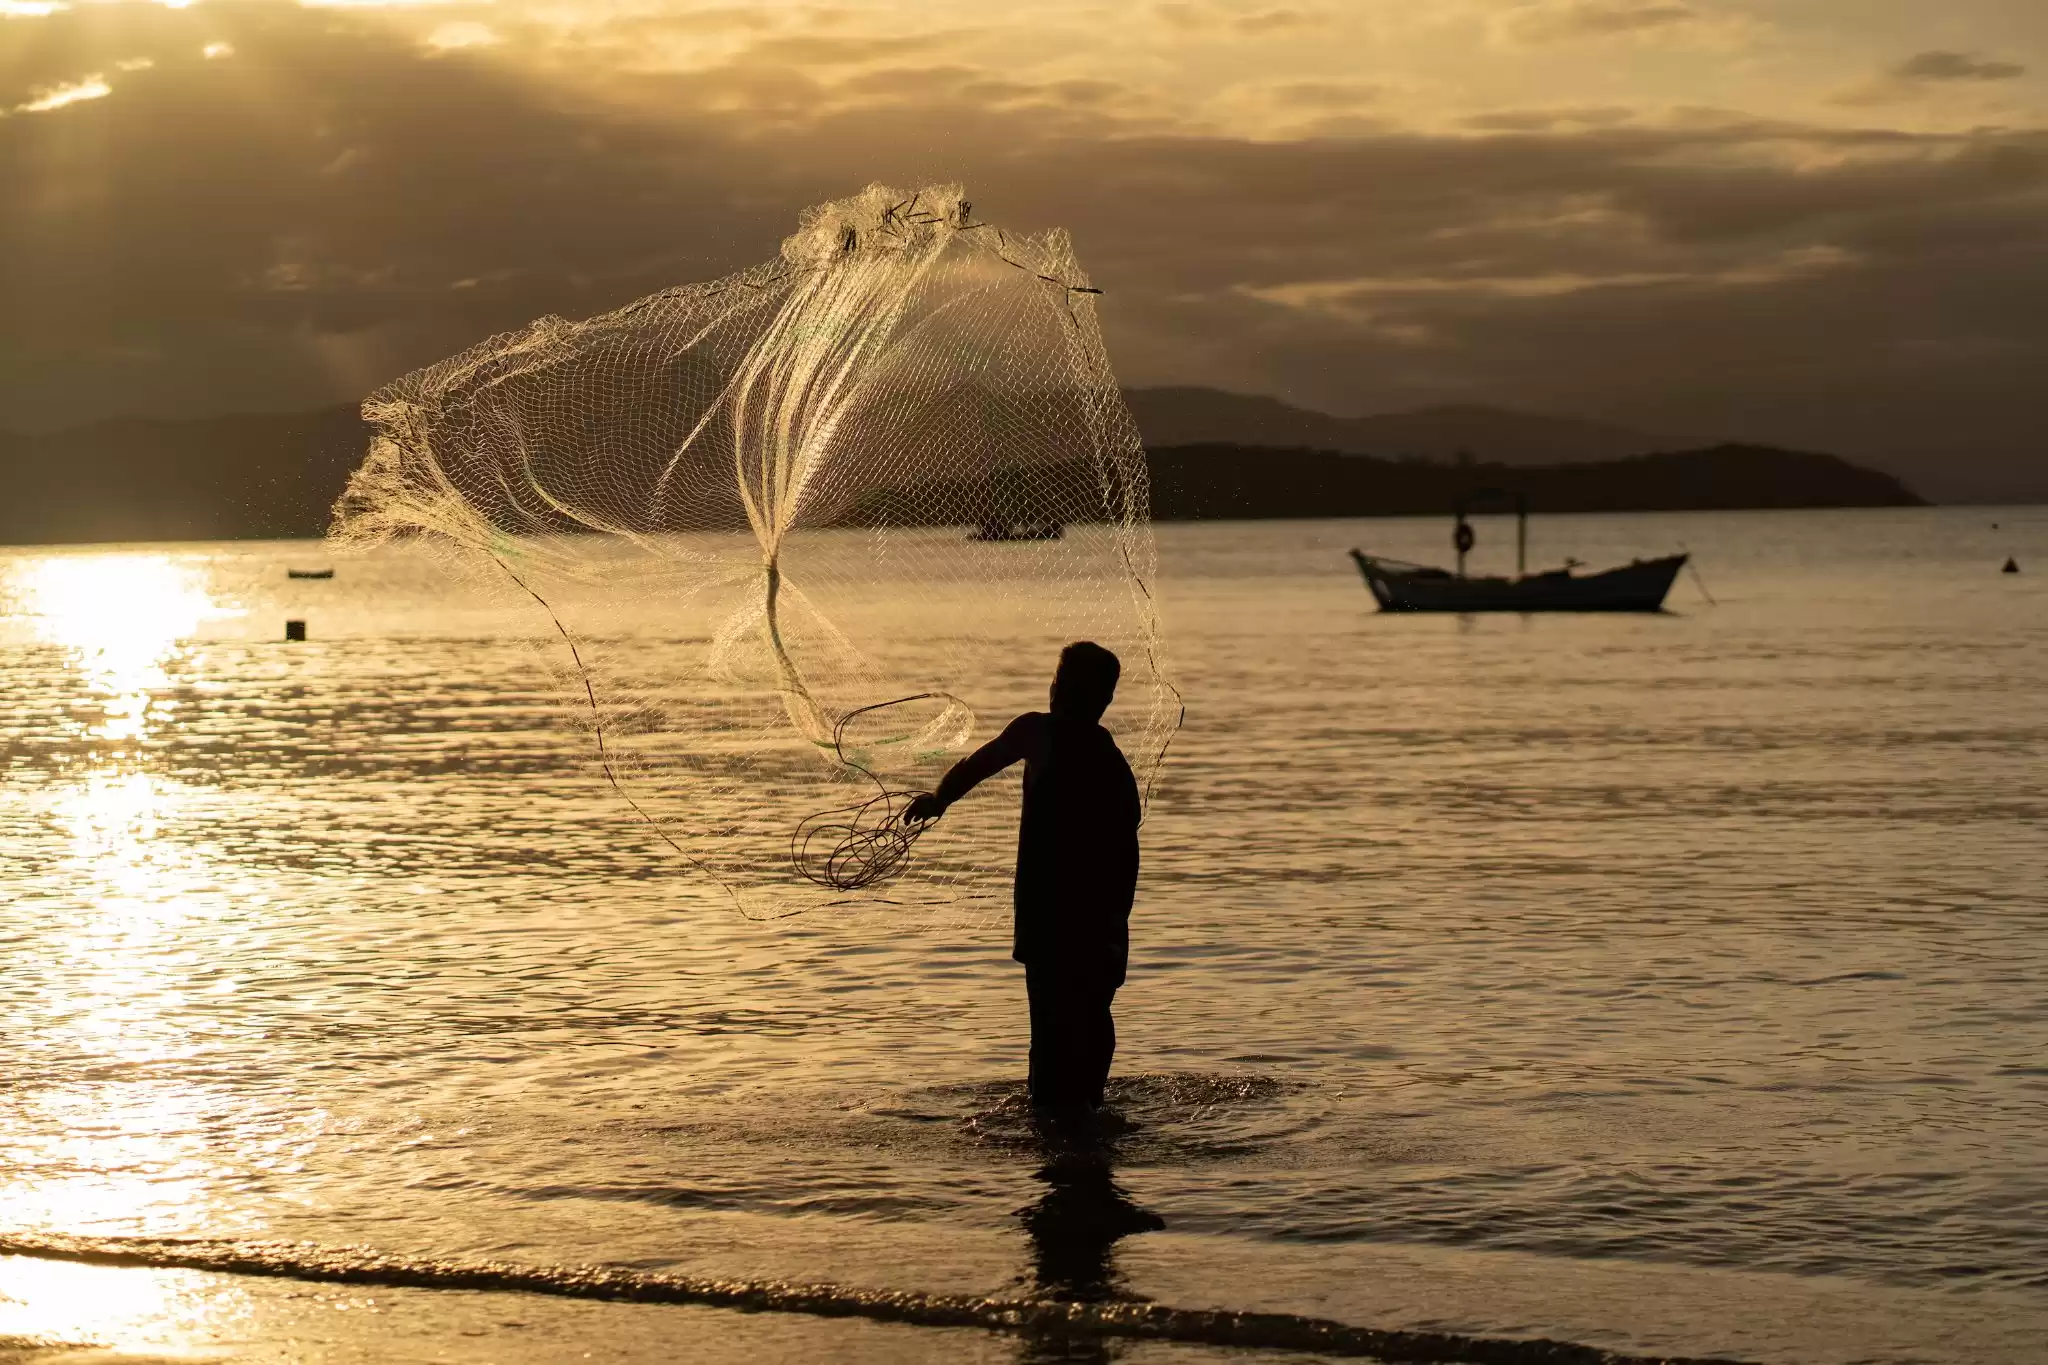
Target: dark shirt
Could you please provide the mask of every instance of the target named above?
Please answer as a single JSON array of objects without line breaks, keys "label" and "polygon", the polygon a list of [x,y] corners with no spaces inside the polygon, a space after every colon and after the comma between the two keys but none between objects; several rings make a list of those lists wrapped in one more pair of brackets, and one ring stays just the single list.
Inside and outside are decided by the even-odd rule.
[{"label": "dark shirt", "polygon": [[1034,711],[1017,717],[1000,735],[952,767],[940,785],[938,795],[948,806],[978,783],[1021,760],[1026,764],[1014,889],[1014,958],[1022,963],[1103,970],[1121,985],[1128,960],[1128,922],[1138,876],[1140,800],[1133,773],[1109,732],[1098,723]]}]

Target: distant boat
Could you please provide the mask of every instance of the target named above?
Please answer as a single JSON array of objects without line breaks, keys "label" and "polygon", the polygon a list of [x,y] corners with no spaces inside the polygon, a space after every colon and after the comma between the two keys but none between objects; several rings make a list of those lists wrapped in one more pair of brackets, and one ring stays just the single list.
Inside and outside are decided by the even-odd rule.
[{"label": "distant boat", "polygon": [[1465,515],[1472,502],[1504,496],[1494,489],[1460,499],[1454,508],[1457,572],[1371,556],[1353,548],[1350,553],[1382,611],[1479,612],[1499,611],[1658,612],[1688,556],[1684,554],[1647,560],[1596,573],[1576,575],[1577,564],[1534,574],[1526,573],[1527,499],[1516,497],[1518,520],[1518,561],[1516,577],[1468,577],[1463,564],[1476,539]]},{"label": "distant boat", "polygon": [[324,569],[287,569],[287,576],[291,579],[332,579],[335,571],[331,568]]},{"label": "distant boat", "polygon": [[1010,522],[986,518],[970,532],[967,538],[973,541],[1036,541],[1057,540],[1063,538],[1064,524],[1054,521],[1032,522]]},{"label": "distant boat", "polygon": [[1035,504],[1024,470],[1003,466],[989,469],[985,476],[985,489],[978,508],[971,513],[977,520],[966,538],[971,541],[991,542],[1060,540],[1064,537],[1064,526],[1058,519],[1037,514],[1042,504]]},{"label": "distant boat", "polygon": [[1519,577],[1460,577],[1445,569],[1413,565],[1367,556],[1354,549],[1350,552],[1383,611],[1485,612],[1494,611],[1657,612],[1687,558],[1684,554],[1631,564],[1597,573],[1576,576],[1570,567]]}]

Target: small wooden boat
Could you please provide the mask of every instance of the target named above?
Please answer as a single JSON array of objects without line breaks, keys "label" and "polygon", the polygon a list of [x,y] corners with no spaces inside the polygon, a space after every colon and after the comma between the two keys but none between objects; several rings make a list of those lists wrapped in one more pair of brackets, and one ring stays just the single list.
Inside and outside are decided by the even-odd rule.
[{"label": "small wooden boat", "polygon": [[1487,490],[1459,499],[1454,506],[1457,571],[1369,556],[1356,549],[1349,551],[1382,611],[1479,612],[1658,612],[1688,556],[1684,554],[1649,560],[1635,560],[1625,566],[1580,576],[1576,561],[1554,571],[1526,573],[1527,505],[1525,497],[1514,496],[1518,518],[1517,573],[1515,577],[1468,577],[1464,570],[1466,556],[1477,541],[1466,515],[1472,502],[1507,497],[1498,490]]},{"label": "small wooden boat", "polygon": [[334,569],[330,568],[316,570],[308,569],[287,569],[287,575],[289,579],[331,579],[334,575]]},{"label": "small wooden boat", "polygon": [[968,539],[974,541],[1041,541],[1063,539],[1064,525],[1056,521],[1036,522],[1010,522],[994,519],[985,519],[969,533]]},{"label": "small wooden boat", "polygon": [[1688,557],[1683,554],[1631,564],[1602,572],[1577,575],[1572,567],[1516,577],[1463,577],[1442,569],[1371,557],[1355,549],[1350,552],[1383,611],[1481,612],[1488,611],[1657,612]]}]

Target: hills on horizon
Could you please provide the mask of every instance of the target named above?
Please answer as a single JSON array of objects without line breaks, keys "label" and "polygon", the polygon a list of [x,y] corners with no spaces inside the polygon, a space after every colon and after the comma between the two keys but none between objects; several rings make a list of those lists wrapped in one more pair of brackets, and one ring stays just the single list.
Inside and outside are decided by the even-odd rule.
[{"label": "hills on horizon", "polygon": [[[1125,391],[1151,459],[1159,519],[1439,514],[1464,486],[1520,484],[1544,512],[1915,505],[1925,501],[1894,478],[1826,455],[1738,445],[1676,452],[1653,436],[1610,425],[1480,406],[1441,407],[1347,419],[1299,408],[1274,398],[1187,386]],[[308,412],[227,414],[193,419],[119,419],[33,435],[0,431],[0,462],[11,471],[10,497],[0,504],[0,544],[306,537],[325,533],[331,507],[367,450],[369,432],[350,404]]]},{"label": "hills on horizon", "polygon": [[1621,459],[1519,466],[1498,462],[1460,464],[1303,450],[1204,444],[1147,451],[1154,520],[1448,515],[1456,499],[1479,489],[1500,488],[1521,492],[1536,513],[1685,511],[1920,506],[1927,502],[1890,475],[1849,464],[1833,455],[1740,444],[1627,456]]},{"label": "hills on horizon", "polygon": [[118,419],[33,435],[0,432],[0,465],[10,470],[9,498],[0,502],[0,544],[294,538],[325,535],[334,502],[368,451],[368,433],[355,404],[307,412],[226,414],[194,419]]},{"label": "hills on horizon", "polygon": [[1348,419],[1295,405],[1278,398],[1196,386],[1125,389],[1124,396],[1147,447],[1226,445],[1319,450],[1392,459],[1453,461],[1465,456],[1477,462],[1515,467],[1575,464],[1612,460],[1697,445],[1606,423],[1477,405],[1441,405]]}]

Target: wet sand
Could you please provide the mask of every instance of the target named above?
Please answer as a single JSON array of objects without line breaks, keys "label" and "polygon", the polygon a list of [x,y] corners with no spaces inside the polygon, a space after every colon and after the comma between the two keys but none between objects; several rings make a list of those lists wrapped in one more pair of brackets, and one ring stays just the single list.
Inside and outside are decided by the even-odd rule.
[{"label": "wet sand", "polygon": [[514,1359],[534,1365],[683,1358],[703,1363],[809,1361],[937,1363],[1015,1360],[1016,1344],[995,1334],[682,1306],[622,1305],[517,1295],[313,1284],[181,1270],[100,1267],[10,1256],[0,1260],[0,1365],[153,1365],[171,1361],[440,1362],[474,1365]]}]

